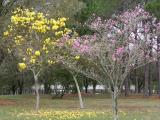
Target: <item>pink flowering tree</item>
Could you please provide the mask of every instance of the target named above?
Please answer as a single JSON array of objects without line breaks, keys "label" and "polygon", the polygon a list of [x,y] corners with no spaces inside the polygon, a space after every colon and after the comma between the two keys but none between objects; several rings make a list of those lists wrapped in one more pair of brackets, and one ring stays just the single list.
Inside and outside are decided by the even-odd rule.
[{"label": "pink flowering tree", "polygon": [[[95,19],[91,20],[89,27],[95,31],[95,35],[87,35],[79,37],[73,40],[70,47],[67,46],[65,50],[71,56],[67,59],[62,58],[64,65],[73,70],[82,73],[88,77],[93,79],[106,86],[112,97],[113,119],[115,120],[119,120],[117,102],[118,96],[125,80],[128,74],[131,70],[144,65],[155,60],[154,56],[156,54],[154,46],[152,50],[153,55],[144,63],[144,58],[148,57],[149,51],[149,46],[152,40],[153,46],[156,44],[155,39],[158,35],[159,31],[159,26],[155,23],[156,19],[152,16],[141,7],[137,7],[133,10],[130,10],[125,12],[120,15],[115,16],[111,19],[107,20],[103,20],[99,17]],[[72,55],[73,59],[76,55],[77,61],[70,59]]]}]

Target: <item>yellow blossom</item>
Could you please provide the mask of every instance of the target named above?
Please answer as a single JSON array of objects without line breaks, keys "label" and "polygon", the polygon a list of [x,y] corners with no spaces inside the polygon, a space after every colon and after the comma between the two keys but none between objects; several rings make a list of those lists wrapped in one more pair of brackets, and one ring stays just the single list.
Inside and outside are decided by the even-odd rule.
[{"label": "yellow blossom", "polygon": [[35,51],[35,55],[38,56],[42,55],[41,54],[40,51]]},{"label": "yellow blossom", "polygon": [[63,17],[61,19],[60,17],[60,22],[64,22],[68,19],[64,17]]},{"label": "yellow blossom", "polygon": [[49,43],[51,39],[49,38],[48,38],[44,40],[44,44],[49,44]]},{"label": "yellow blossom", "polygon": [[56,37],[57,36],[59,36],[63,35],[63,31],[57,31],[59,32],[55,32]]},{"label": "yellow blossom", "polygon": [[35,64],[36,63],[36,59],[32,59],[31,58],[30,63]]},{"label": "yellow blossom", "polygon": [[80,56],[75,56],[75,59],[78,60],[80,59]]},{"label": "yellow blossom", "polygon": [[9,32],[7,30],[5,33],[4,31],[4,36],[8,36],[9,34]]},{"label": "yellow blossom", "polygon": [[24,61],[26,61],[26,58],[21,59]]},{"label": "yellow blossom", "polygon": [[23,70],[27,68],[25,67],[27,67],[25,63],[19,63],[18,66],[20,70]]},{"label": "yellow blossom", "polygon": [[54,25],[53,27],[52,25],[52,30],[56,30],[60,27],[58,25]]},{"label": "yellow blossom", "polygon": [[32,52],[32,48],[27,48],[27,53],[29,56]]}]

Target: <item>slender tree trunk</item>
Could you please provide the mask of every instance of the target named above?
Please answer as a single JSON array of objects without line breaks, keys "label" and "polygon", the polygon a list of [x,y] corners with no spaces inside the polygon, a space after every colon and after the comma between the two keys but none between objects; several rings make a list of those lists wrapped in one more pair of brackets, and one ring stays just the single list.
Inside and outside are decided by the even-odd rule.
[{"label": "slender tree trunk", "polygon": [[24,73],[22,71],[21,78],[22,79],[19,79],[18,83],[19,91],[20,96],[23,92],[24,82]]},{"label": "slender tree trunk", "polygon": [[147,63],[145,66],[145,91],[144,89],[145,94],[144,92],[145,96],[149,96],[149,88],[148,90],[149,86],[149,65]]},{"label": "slender tree trunk", "polygon": [[93,93],[96,93],[96,88],[97,82],[95,81],[93,81]]},{"label": "slender tree trunk", "polygon": [[[158,77],[158,94],[160,98],[160,57],[158,55],[157,57],[157,63]],[[160,52],[160,36],[158,36],[157,41],[157,54],[159,54]]]},{"label": "slender tree trunk", "polygon": [[128,96],[129,94],[129,79],[128,77],[125,81],[125,96]]},{"label": "slender tree trunk", "polygon": [[88,93],[88,86],[85,86],[85,93]]},{"label": "slender tree trunk", "polygon": [[12,87],[12,94],[15,95],[16,93],[16,86],[14,84]]},{"label": "slender tree trunk", "polygon": [[149,96],[153,95],[152,94],[152,76],[151,69],[152,65],[151,67],[152,64],[149,64],[149,87],[148,85],[149,89],[148,87],[149,91]]},{"label": "slender tree trunk", "polygon": [[84,106],[81,94],[80,89],[78,83],[78,82],[75,76],[73,74],[73,77],[77,90],[80,104],[80,108],[83,109],[84,107]]},{"label": "slender tree trunk", "polygon": [[139,85],[139,82],[137,76],[135,76],[135,93],[139,93],[138,91],[139,87],[138,89]]},{"label": "slender tree trunk", "polygon": [[157,64],[158,73],[158,94],[160,98],[160,59],[159,57],[157,62],[158,66]]},{"label": "slender tree trunk", "polygon": [[112,104],[113,116],[113,120],[119,120],[118,111],[118,95],[117,90],[118,92],[117,87],[114,87],[114,89],[111,94],[112,98]]},{"label": "slender tree trunk", "polygon": [[84,81],[85,93],[88,93],[88,84],[89,86],[88,81],[86,78]]},{"label": "slender tree trunk", "polygon": [[[139,83],[137,73],[137,69],[134,70],[134,74],[135,78],[134,76],[135,80],[135,93],[138,93],[138,87]],[[137,64],[136,65],[137,67]]]},{"label": "slender tree trunk", "polygon": [[34,76],[35,83],[35,87],[36,99],[36,103],[35,108],[37,113],[39,109],[39,102],[40,104],[39,100],[40,101],[39,88],[38,80],[37,76]]},{"label": "slender tree trunk", "polygon": [[50,94],[50,84],[46,82],[44,84],[44,93],[46,94]]},{"label": "slender tree trunk", "polygon": [[[141,93],[141,88],[143,87],[143,83],[140,83],[140,81],[138,81],[138,93]],[[140,80],[140,79],[139,78],[139,80]]]}]

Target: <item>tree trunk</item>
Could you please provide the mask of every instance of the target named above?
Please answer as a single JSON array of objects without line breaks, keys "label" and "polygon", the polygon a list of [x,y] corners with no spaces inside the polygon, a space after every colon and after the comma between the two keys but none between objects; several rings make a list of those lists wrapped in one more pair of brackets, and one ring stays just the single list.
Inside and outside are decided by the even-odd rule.
[{"label": "tree trunk", "polygon": [[158,73],[158,95],[160,98],[160,59],[159,57],[157,62],[158,66],[157,64]]},{"label": "tree trunk", "polygon": [[18,82],[19,91],[18,91],[21,96],[23,92],[24,82],[24,73],[22,72],[21,76],[21,80],[20,78]]},{"label": "tree trunk", "polygon": [[96,89],[97,81],[93,81],[93,93],[96,93]]},{"label": "tree trunk", "polygon": [[35,83],[35,87],[36,99],[36,104],[35,107],[37,113],[39,109],[40,94],[39,96],[39,87],[38,80],[37,76],[34,76]]},{"label": "tree trunk", "polygon": [[80,104],[80,108],[83,109],[84,107],[82,98],[80,90],[78,83],[78,82],[75,76],[73,74],[73,77],[77,90]]},{"label": "tree trunk", "polygon": [[145,66],[145,91],[144,89],[145,94],[144,92],[145,96],[149,96],[149,88],[148,90],[149,86],[149,65],[147,63]]},{"label": "tree trunk", "polygon": [[15,82],[14,79],[11,83],[11,91],[12,93],[11,94],[15,95],[16,93],[17,87]]},{"label": "tree trunk", "polygon": [[129,79],[128,77],[125,81],[125,96],[128,96],[129,94]]},{"label": "tree trunk", "polygon": [[118,111],[118,95],[117,90],[118,92],[117,87],[114,87],[114,89],[111,94],[112,98],[112,104],[113,116],[113,120],[119,120]]},{"label": "tree trunk", "polygon": [[46,94],[50,94],[50,83],[49,85],[46,81],[44,84],[44,93]]},{"label": "tree trunk", "polygon": [[88,81],[86,78],[84,81],[85,93],[88,93],[88,84],[89,86]]},{"label": "tree trunk", "polygon": [[139,83],[137,76],[135,76],[135,93],[138,93],[138,89]]},{"label": "tree trunk", "polygon": [[149,86],[148,85],[149,92],[149,96],[153,95],[152,94],[152,75],[151,70],[152,64],[149,64],[149,82],[148,80]]},{"label": "tree trunk", "polygon": [[12,85],[12,94],[15,95],[16,93],[16,86],[14,85]]},{"label": "tree trunk", "polygon": [[[160,57],[158,55],[157,57],[157,63],[158,77],[158,94],[160,98]],[[160,36],[158,36],[157,41],[157,54],[159,54],[160,52]]]}]

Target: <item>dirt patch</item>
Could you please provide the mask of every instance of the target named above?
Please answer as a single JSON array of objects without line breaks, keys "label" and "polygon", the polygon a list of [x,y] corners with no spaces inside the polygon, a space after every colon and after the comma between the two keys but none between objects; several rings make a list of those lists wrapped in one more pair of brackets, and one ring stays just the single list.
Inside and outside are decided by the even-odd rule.
[{"label": "dirt patch", "polygon": [[4,100],[0,99],[0,106],[5,105],[14,105],[17,104],[13,101],[9,100]]},{"label": "dirt patch", "polygon": [[146,96],[145,96],[141,94],[139,95],[130,95],[126,97],[122,97],[122,98],[131,99],[159,99],[160,101],[160,97],[158,95]]}]

